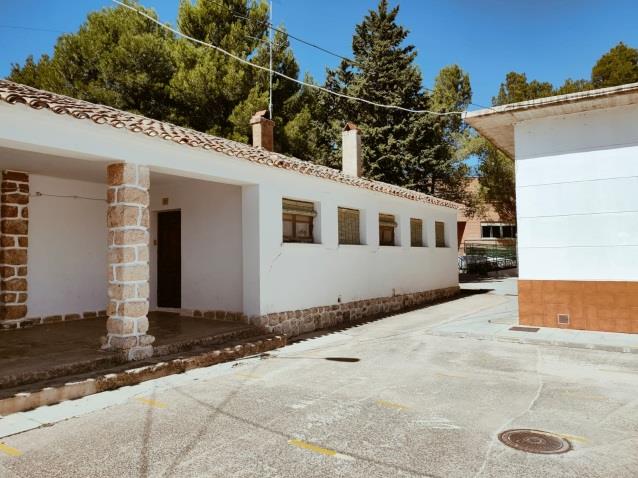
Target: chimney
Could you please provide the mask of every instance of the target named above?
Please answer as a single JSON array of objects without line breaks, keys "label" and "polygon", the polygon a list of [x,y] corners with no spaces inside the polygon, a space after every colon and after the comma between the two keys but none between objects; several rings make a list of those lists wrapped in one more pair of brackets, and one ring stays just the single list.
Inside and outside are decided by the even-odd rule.
[{"label": "chimney", "polygon": [[358,177],[362,176],[362,164],[361,141],[361,136],[360,131],[356,125],[351,122],[347,122],[342,133],[342,172],[348,175]]},{"label": "chimney", "polygon": [[252,126],[253,146],[256,147],[260,147],[269,151],[274,151],[274,137],[273,133],[274,127],[274,122],[268,117],[269,115],[267,110],[262,110],[254,114],[250,121],[250,125]]}]

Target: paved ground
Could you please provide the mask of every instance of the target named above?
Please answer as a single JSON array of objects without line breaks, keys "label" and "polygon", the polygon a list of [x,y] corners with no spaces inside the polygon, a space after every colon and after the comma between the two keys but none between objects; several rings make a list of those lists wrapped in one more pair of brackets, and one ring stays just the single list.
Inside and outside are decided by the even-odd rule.
[{"label": "paved ground", "polygon": [[464,289],[491,289],[494,295],[503,296],[504,302],[483,314],[479,313],[443,322],[430,328],[430,332],[436,335],[460,337],[471,337],[485,340],[527,343],[613,351],[638,354],[638,334],[584,331],[580,330],[542,327],[514,331],[509,328],[518,325],[518,317],[517,282],[516,278],[508,276],[508,271],[503,271],[501,277],[487,278],[478,282],[461,284]]},{"label": "paved ground", "polygon": [[[3,438],[0,447],[0,477],[212,477],[394,477],[421,476],[444,477],[638,477],[638,356],[634,354],[485,341],[431,335],[431,328],[466,317],[500,312],[511,296],[492,293],[476,295],[291,345],[262,360],[257,358],[203,369],[0,419],[0,430],[22,421],[56,424]],[[521,427],[541,429],[569,436],[575,449],[563,455],[534,455],[507,448],[495,439],[499,431]],[[359,359],[355,362],[325,360],[326,356]]]},{"label": "paved ground", "polygon": [[[115,355],[100,350],[100,337],[106,335],[106,318],[97,318],[36,326],[28,328],[0,331],[0,385],[6,375],[31,374],[57,367],[70,366],[77,363],[98,360]],[[191,340],[201,337],[217,335],[246,328],[244,323],[208,319],[184,317],[168,313],[150,313],[149,318],[149,332],[156,337],[155,345],[162,345]]]}]

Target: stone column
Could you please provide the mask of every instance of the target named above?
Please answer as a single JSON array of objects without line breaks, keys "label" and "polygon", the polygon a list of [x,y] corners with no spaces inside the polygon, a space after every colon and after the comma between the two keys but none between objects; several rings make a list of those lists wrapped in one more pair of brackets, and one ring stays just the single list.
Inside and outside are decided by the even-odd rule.
[{"label": "stone column", "polygon": [[109,229],[108,236],[108,293],[109,299],[107,329],[108,333],[104,348],[122,351],[128,360],[139,360],[152,356],[154,337],[147,334],[149,325],[147,316],[149,308],[149,210],[149,168],[131,163],[116,163],[108,166],[108,200],[107,225]]},{"label": "stone column", "polygon": [[29,176],[26,172],[8,171],[2,171],[0,221],[0,320],[20,319],[27,316],[27,269],[28,233]]}]

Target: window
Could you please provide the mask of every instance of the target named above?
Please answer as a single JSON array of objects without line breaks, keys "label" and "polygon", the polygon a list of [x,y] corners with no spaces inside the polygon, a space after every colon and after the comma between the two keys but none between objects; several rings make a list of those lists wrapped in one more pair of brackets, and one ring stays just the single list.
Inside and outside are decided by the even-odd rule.
[{"label": "window", "polygon": [[410,218],[411,247],[423,247],[423,221],[420,219]]},{"label": "window", "polygon": [[379,214],[379,241],[380,245],[385,246],[395,246],[395,229],[397,225],[394,215],[384,214]]},{"label": "window", "polygon": [[436,247],[446,247],[445,232],[445,223],[443,222],[437,221],[436,220],[435,225]]},{"label": "window", "polygon": [[309,202],[293,200],[283,198],[283,242],[309,243],[313,243],[313,232],[314,218],[316,215],[313,202]]},{"label": "window", "polygon": [[338,207],[338,234],[339,244],[361,245],[360,236],[360,210]]},{"label": "window", "polygon": [[481,223],[481,237],[484,239],[515,239],[517,236],[517,229],[516,225],[508,224],[497,224]]}]

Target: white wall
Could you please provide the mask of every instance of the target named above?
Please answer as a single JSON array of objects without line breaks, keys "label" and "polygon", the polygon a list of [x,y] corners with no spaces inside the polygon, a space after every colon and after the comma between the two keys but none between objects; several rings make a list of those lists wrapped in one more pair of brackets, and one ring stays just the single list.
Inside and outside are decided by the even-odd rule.
[{"label": "white wall", "polygon": [[[342,301],[391,295],[393,288],[396,293],[411,292],[458,285],[456,242],[456,210],[428,205],[319,178],[241,160],[215,151],[185,146],[161,139],[105,126],[97,126],[91,122],[0,103],[0,147],[39,152],[73,160],[80,164],[92,164],[101,171],[111,161],[129,161],[150,166],[152,172],[242,186],[240,224],[246,232],[239,250],[243,252],[243,286],[229,288],[230,298],[241,288],[245,313],[251,314],[332,304],[341,296]],[[281,196],[305,198],[322,203],[321,223],[322,245],[281,245]],[[409,239],[409,217],[424,217],[429,248],[415,250],[378,247],[377,215],[378,211],[399,214],[402,238]],[[336,246],[336,206],[359,207],[366,211],[366,246]],[[449,248],[434,248],[434,220],[445,220]],[[151,187],[151,198],[162,197],[156,185]],[[168,208],[179,207],[173,201]],[[52,161],[49,167],[54,168],[57,163]]]},{"label": "white wall", "polygon": [[553,280],[638,280],[638,155],[638,105],[525,121],[515,126],[519,267],[520,278]]},{"label": "white wall", "polygon": [[[156,281],[157,247],[154,242],[156,238],[157,211],[181,209],[182,309],[223,310],[237,312],[242,311],[243,304],[242,283],[242,225],[241,188],[237,186],[203,181],[178,178],[173,182],[154,184],[151,180],[151,243],[150,248],[151,270],[151,308],[157,307]],[[162,198],[168,198],[168,205],[162,205]]]},{"label": "white wall", "polygon": [[100,200],[80,199],[47,196],[31,197],[29,207],[28,296],[28,316],[36,316],[77,313],[107,309],[107,262],[106,189],[105,184],[63,179],[37,175],[30,175],[30,189],[32,196],[38,192],[60,196],[81,196]]},{"label": "white wall", "polygon": [[[327,181],[287,173],[287,175],[273,175],[262,185],[244,187],[244,214],[259,230],[260,244],[254,240],[254,234],[245,236],[244,259],[251,250],[257,265],[245,262],[244,284],[259,270],[258,294],[245,298],[244,309],[249,314],[259,314],[329,305],[344,302],[456,286],[458,282],[456,243],[456,210],[428,205]],[[312,201],[316,204],[318,215],[315,220],[317,244],[282,243],[281,201],[283,197]],[[338,207],[361,209],[365,245],[338,245]],[[378,243],[378,216],[380,212],[394,214],[398,222],[397,235],[401,245],[380,247]],[[411,217],[423,219],[427,247],[410,248],[410,230],[409,221]],[[435,248],[434,221],[445,221],[448,248]]]}]

